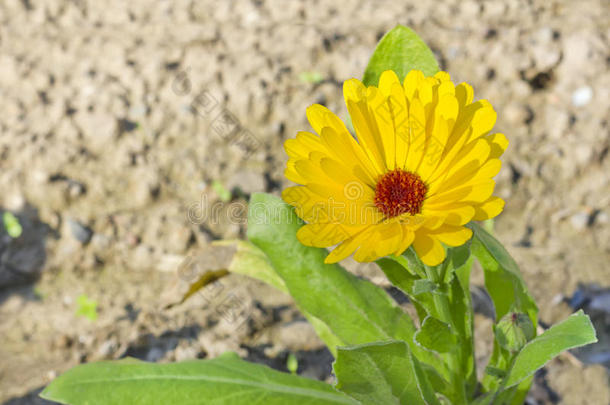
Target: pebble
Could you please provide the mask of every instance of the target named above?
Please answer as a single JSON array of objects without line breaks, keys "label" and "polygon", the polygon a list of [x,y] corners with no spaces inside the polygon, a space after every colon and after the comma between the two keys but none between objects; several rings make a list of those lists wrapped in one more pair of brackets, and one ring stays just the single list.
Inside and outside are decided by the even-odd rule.
[{"label": "pebble", "polygon": [[86,192],[86,186],[81,183],[73,180],[69,180],[68,183],[68,192],[71,198],[76,198],[85,194]]},{"label": "pebble", "polygon": [[306,321],[296,321],[291,323],[285,324],[280,326],[277,331],[277,341],[281,342],[288,350],[314,350],[319,348],[323,345],[317,336],[312,326]]},{"label": "pebble", "polygon": [[88,227],[75,220],[68,218],[68,222],[72,236],[77,240],[83,244],[87,244],[91,239],[93,235],[93,231]]},{"label": "pebble", "polygon": [[582,107],[588,104],[591,100],[593,96],[593,91],[591,87],[587,86],[583,86],[574,91],[572,95],[572,102],[573,106],[578,107]]},{"label": "pebble", "polygon": [[532,48],[534,58],[536,67],[541,71],[545,71],[550,69],[554,67],[560,61],[561,55],[558,49],[554,49],[547,44],[539,44]]},{"label": "pebble", "polygon": [[507,122],[511,124],[523,124],[526,120],[528,116],[528,112],[526,106],[518,103],[512,103],[507,105],[504,111],[504,116]]},{"label": "pebble", "polygon": [[16,190],[11,190],[11,192],[7,193],[4,198],[5,209],[12,211],[18,211],[22,210],[25,206],[26,201],[23,195],[20,191]]},{"label": "pebble", "polygon": [[153,347],[147,352],[145,360],[149,362],[155,362],[159,360],[163,357],[165,353],[164,350],[158,347]]},{"label": "pebble", "polygon": [[101,359],[111,358],[113,354],[116,350],[117,348],[117,344],[115,340],[109,339],[105,341],[98,347],[96,354]]},{"label": "pebble", "polygon": [[92,237],[91,242],[93,246],[94,246],[96,250],[103,251],[107,249],[111,246],[111,238],[103,234],[95,233]]},{"label": "pebble", "polygon": [[188,346],[180,345],[174,351],[175,360],[178,362],[188,360],[192,360],[198,358],[201,352],[200,348],[193,345]]},{"label": "pebble", "polygon": [[576,230],[580,231],[585,229],[588,225],[590,220],[590,216],[588,213],[584,212],[578,212],[570,217],[570,221],[572,225]]}]

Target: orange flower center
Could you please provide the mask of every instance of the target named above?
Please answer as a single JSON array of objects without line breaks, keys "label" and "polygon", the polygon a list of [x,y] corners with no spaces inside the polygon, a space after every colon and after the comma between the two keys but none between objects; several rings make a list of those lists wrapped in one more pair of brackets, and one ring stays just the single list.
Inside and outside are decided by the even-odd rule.
[{"label": "orange flower center", "polygon": [[428,188],[417,174],[400,169],[395,169],[383,175],[376,185],[374,202],[377,207],[386,217],[391,218],[406,213],[413,215],[420,213]]}]

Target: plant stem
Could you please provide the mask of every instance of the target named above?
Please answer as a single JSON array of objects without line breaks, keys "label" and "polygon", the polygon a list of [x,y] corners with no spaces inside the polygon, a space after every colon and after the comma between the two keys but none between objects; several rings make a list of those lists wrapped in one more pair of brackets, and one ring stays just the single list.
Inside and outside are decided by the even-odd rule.
[{"label": "plant stem", "polygon": [[[435,267],[425,266],[426,274],[428,279],[436,283],[441,289],[441,291],[433,291],[433,301],[441,320],[449,325],[452,330],[456,330],[451,313],[450,305],[445,289],[446,285],[443,280],[445,274],[440,274],[437,271],[443,272],[442,265]],[[452,386],[456,396],[454,399],[454,405],[468,404],[465,385],[464,383],[463,372],[461,369],[461,351],[458,347],[457,350],[447,353],[446,358],[450,372]]]}]

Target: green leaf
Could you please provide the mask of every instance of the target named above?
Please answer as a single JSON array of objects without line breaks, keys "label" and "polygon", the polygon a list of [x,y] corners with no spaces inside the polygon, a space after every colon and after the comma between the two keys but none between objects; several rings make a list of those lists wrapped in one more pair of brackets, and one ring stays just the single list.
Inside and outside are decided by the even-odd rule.
[{"label": "green leaf", "polygon": [[[438,317],[433,300],[432,293],[423,293],[419,287],[417,293],[414,291],[416,283],[425,286],[425,281],[417,276],[407,270],[407,260],[410,262],[409,258],[392,256],[388,256],[377,260],[376,262],[385,274],[389,281],[407,295],[414,305],[417,311],[421,323],[428,314]],[[424,284],[420,284],[423,280]]]},{"label": "green leaf", "polygon": [[456,338],[449,325],[429,315],[424,321],[420,330],[416,333],[415,337],[416,341],[426,348],[441,353],[447,353],[453,350],[455,350]]},{"label": "green leaf", "polygon": [[246,241],[236,240],[224,240],[211,243],[213,246],[224,247],[236,247],[235,254],[226,268],[232,273],[245,275],[262,281],[270,285],[283,292],[288,292],[283,281],[275,271],[264,252],[251,243]]},{"label": "green leaf", "polygon": [[588,344],[597,342],[595,331],[588,316],[584,314],[581,310],[560,323],[553,326],[542,334],[526,344],[516,357],[506,382],[506,388],[510,387],[520,382],[530,376],[537,370],[542,367],[551,359],[563,351]]},{"label": "green leaf", "polygon": [[263,400],[267,404],[342,404],[357,405],[355,401],[325,383],[275,371],[265,366],[246,362],[233,355],[224,355],[215,359],[163,364],[148,363],[129,359],[125,361],[103,362],[80,365],[68,371],[56,379],[40,394],[42,398],[66,404],[77,405],[97,405],[120,404],[143,405],[167,404],[196,405],[209,403],[222,404],[253,404]]},{"label": "green leaf", "polygon": [[84,293],[77,298],[77,305],[76,316],[83,316],[87,318],[91,321],[96,321],[98,317],[97,308],[97,301],[89,298]]},{"label": "green leaf", "polygon": [[395,286],[403,291],[406,295],[413,295],[413,289],[415,282],[419,280],[419,277],[410,272],[406,266],[405,260],[403,257],[387,256],[376,261],[376,263],[386,275],[389,281]]},{"label": "green leaf", "polygon": [[212,187],[215,192],[219,198],[222,202],[229,202],[232,198],[232,193],[218,180],[214,180],[212,183]]},{"label": "green leaf", "polygon": [[9,236],[14,239],[19,237],[22,233],[22,227],[17,217],[7,211],[3,213],[3,223],[6,230]]},{"label": "green leaf", "polygon": [[[520,384],[502,392],[493,391],[483,394],[472,402],[470,405],[491,405],[495,404],[510,405],[523,405],[531,386],[534,376],[531,376],[520,383]],[[503,370],[494,368],[492,371],[486,369],[486,373],[490,375],[494,375],[494,378],[499,379],[507,373]],[[494,373],[498,373],[495,376]]]},{"label": "green leaf", "polygon": [[425,267],[415,252],[413,247],[411,245],[401,256],[392,256],[395,260],[402,264],[408,271],[415,275],[425,278],[426,276],[426,272]]},{"label": "green leaf", "polygon": [[413,295],[417,296],[421,294],[432,292],[436,290],[438,286],[437,285],[437,284],[432,281],[425,279],[420,279],[414,281],[412,292]]},{"label": "green leaf", "polygon": [[534,380],[534,376],[533,375],[521,381],[517,386],[515,386],[511,389],[513,392],[512,401],[511,399],[510,405],[520,405],[524,404],[528,393]]},{"label": "green leaf", "polygon": [[336,336],[326,323],[302,309],[297,305],[307,320],[311,323],[317,334],[320,338],[326,345],[333,356],[336,357],[337,353],[337,347],[346,345],[338,336]]},{"label": "green leaf", "polygon": [[477,223],[471,222],[468,226],[473,230],[474,234],[472,241],[472,252],[477,258],[483,268],[485,277],[485,284],[494,304],[496,315],[496,320],[499,320],[511,311],[524,313],[529,316],[535,329],[537,322],[537,314],[538,310],[534,300],[529,293],[516,263],[503,246]]},{"label": "green leaf", "polygon": [[303,246],[296,238],[296,232],[302,224],[291,207],[278,198],[267,194],[254,193],[250,201],[248,225],[248,236],[251,241],[265,252],[275,270],[284,281],[288,290],[299,307],[324,322],[337,337],[347,344],[358,344],[393,339],[411,341],[415,330],[413,322],[395,303],[384,290],[365,280],[360,279],[345,270],[337,264],[325,264],[324,260],[328,252],[324,249]]},{"label": "green leaf", "polygon": [[398,24],[397,26],[384,35],[378,44],[373,54],[365,71],[363,79],[363,83],[368,86],[373,85],[377,85],[381,74],[387,70],[393,70],[402,82],[409,71],[415,69],[420,70],[427,76],[431,76],[438,72],[439,68],[433,53],[421,38],[411,29]]},{"label": "green leaf", "polygon": [[508,313],[495,327],[495,337],[499,344],[505,349],[514,352],[518,351],[530,340],[536,335],[531,321],[527,315],[520,313]]},{"label": "green leaf", "polygon": [[[500,320],[510,312],[526,313],[536,331],[538,309],[525,284],[516,263],[503,246],[481,226],[471,221],[467,226],[473,230],[473,237],[471,241],[472,254],[477,258],[483,269],[485,278],[485,286],[494,304],[496,321]],[[512,363],[513,354],[499,344],[498,340],[494,338],[494,345],[492,355],[489,362],[490,366],[506,371]],[[483,379],[483,385],[487,391],[492,391],[498,389],[499,380],[486,374]]]},{"label": "green leaf", "polygon": [[487,366],[485,369],[485,373],[496,378],[500,379],[506,377],[506,371],[492,366]]},{"label": "green leaf", "polygon": [[398,404],[440,404],[418,361],[411,353],[407,344],[402,341],[389,341],[339,348],[337,359],[332,367],[338,379],[337,388],[364,404],[377,404],[381,405]]},{"label": "green leaf", "polygon": [[304,71],[299,74],[299,80],[302,82],[307,83],[311,83],[316,84],[321,82],[324,78],[322,74],[318,72],[312,71]]}]

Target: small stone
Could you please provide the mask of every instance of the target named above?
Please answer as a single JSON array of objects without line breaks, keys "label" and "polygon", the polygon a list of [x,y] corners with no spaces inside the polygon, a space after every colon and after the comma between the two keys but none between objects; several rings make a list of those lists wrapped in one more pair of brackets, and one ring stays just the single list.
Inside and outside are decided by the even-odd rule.
[{"label": "small stone", "polygon": [[24,208],[25,204],[25,199],[20,191],[16,190],[11,190],[11,192],[5,194],[4,202],[6,210],[15,211],[20,211]]},{"label": "small stone", "polygon": [[147,352],[145,360],[149,362],[154,362],[158,361],[163,357],[165,353],[164,350],[158,347],[153,347]]},{"label": "small stone", "polygon": [[82,130],[88,145],[93,151],[100,152],[106,152],[109,144],[111,144],[117,132],[117,120],[111,114],[97,113],[90,113],[79,111],[75,117],[75,121],[79,128]]},{"label": "small stone", "polygon": [[529,116],[526,106],[518,103],[512,103],[507,105],[504,111],[504,116],[508,123],[513,124],[523,124]]},{"label": "small stone", "polygon": [[572,95],[572,104],[576,107],[582,107],[588,104],[591,100],[593,96],[593,91],[591,87],[587,86],[583,86],[574,91]]},{"label": "small stone", "polygon": [[83,244],[87,244],[91,239],[93,235],[93,231],[88,227],[75,220],[68,218],[68,222],[72,236],[77,240]]},{"label": "small stone", "polygon": [[162,255],[157,263],[156,268],[158,271],[165,272],[173,272],[177,271],[186,258],[186,257],[182,255],[172,254],[166,254]]},{"label": "small stone", "polygon": [[570,217],[570,221],[572,225],[576,230],[580,231],[585,229],[588,225],[590,220],[590,216],[588,213],[584,212],[578,212]]},{"label": "small stone", "polygon": [[111,339],[107,339],[109,340],[104,341],[98,348],[95,354],[96,354],[96,358],[103,359],[107,359],[111,358],[114,353],[117,349],[117,342]]},{"label": "small stone", "polygon": [[540,28],[535,32],[533,36],[536,41],[537,42],[545,45],[553,41],[553,31],[551,27],[546,26]]},{"label": "small stone", "polygon": [[288,350],[316,350],[323,346],[323,344],[317,336],[311,324],[305,321],[297,321],[282,325],[281,325],[277,331],[277,341],[281,342]]},{"label": "small stone", "polygon": [[559,50],[552,48],[545,44],[540,44],[532,48],[535,64],[538,70],[543,71],[549,70],[558,63],[561,57]]},{"label": "small stone", "polygon": [[107,236],[103,234],[101,234],[95,233],[92,237],[91,242],[95,249],[99,251],[102,251],[106,250],[110,247],[111,243],[111,239]]},{"label": "small stone", "polygon": [[180,361],[191,360],[196,359],[200,357],[201,350],[197,347],[193,345],[180,345],[174,350],[175,361],[180,362]]},{"label": "small stone", "polygon": [[86,188],[82,183],[75,181],[72,180],[68,181],[68,192],[69,196],[73,199],[85,194],[86,192]]},{"label": "small stone", "polygon": [[144,244],[139,244],[136,248],[132,250],[130,255],[129,262],[131,267],[138,270],[147,269],[154,265],[156,262],[153,249],[149,246]]}]

